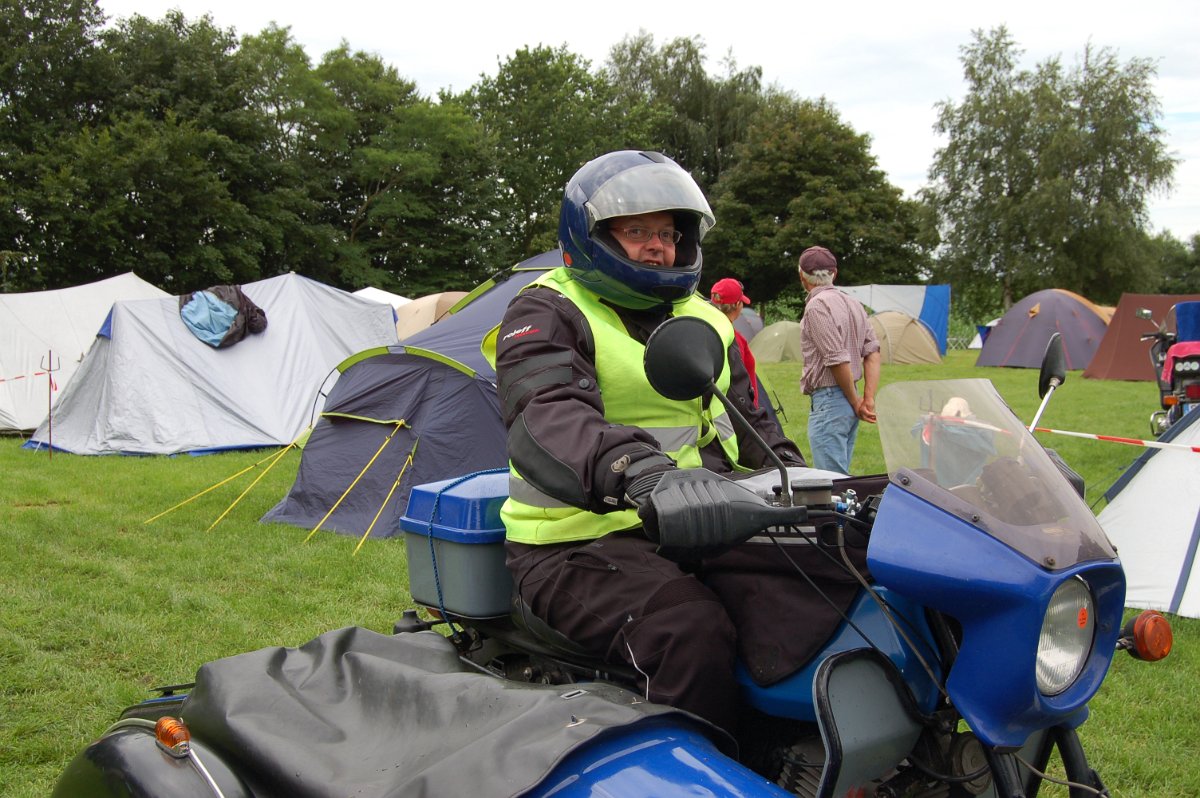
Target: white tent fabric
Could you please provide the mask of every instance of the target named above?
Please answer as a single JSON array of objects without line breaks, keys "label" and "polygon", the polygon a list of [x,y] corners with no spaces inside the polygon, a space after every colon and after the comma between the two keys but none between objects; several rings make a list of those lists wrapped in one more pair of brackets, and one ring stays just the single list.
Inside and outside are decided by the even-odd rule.
[{"label": "white tent fabric", "polygon": [[878,312],[889,310],[897,310],[919,319],[925,301],[926,287],[922,285],[891,285],[869,284],[858,286],[838,286],[839,290],[853,297],[863,304]]},{"label": "white tent fabric", "polygon": [[374,301],[390,305],[394,308],[399,308],[407,304],[412,301],[411,299],[397,294],[373,287],[369,286],[353,292],[354,295]]},{"label": "white tent fabric", "polygon": [[933,335],[941,354],[945,354],[948,344],[948,329],[950,306],[950,286],[945,284],[933,285],[902,285],[868,284],[857,286],[838,286],[839,290],[856,299],[876,313],[887,311],[898,311],[918,319],[925,324]]},{"label": "white tent fabric", "polygon": [[115,301],[166,297],[167,293],[131,272],[84,285],[54,290],[0,295],[0,430],[32,430],[45,418],[51,403],[71,380]]},{"label": "white tent fabric", "polygon": [[326,377],[345,357],[369,348],[397,343],[391,308],[291,273],[242,286],[246,296],[266,312],[268,328],[227,348],[215,349],[197,339],[180,320],[178,298],[116,302],[108,321],[48,419],[25,446],[48,446],[78,454],[161,454],[284,445],[294,441],[315,418],[317,395]]},{"label": "white tent fabric", "polygon": [[[1098,514],[1098,519],[1118,551],[1127,579],[1126,606],[1159,610],[1200,619],[1200,564],[1197,560],[1200,535],[1200,451],[1148,448],[1106,494],[1109,504]],[[1160,441],[1200,448],[1200,410],[1188,414],[1161,437]]]},{"label": "white tent fabric", "polygon": [[[969,343],[968,345],[968,349],[975,350],[983,349],[983,338],[981,333],[977,332]],[[996,318],[989,321],[986,325],[988,327],[993,327],[998,324],[1000,319]]]}]

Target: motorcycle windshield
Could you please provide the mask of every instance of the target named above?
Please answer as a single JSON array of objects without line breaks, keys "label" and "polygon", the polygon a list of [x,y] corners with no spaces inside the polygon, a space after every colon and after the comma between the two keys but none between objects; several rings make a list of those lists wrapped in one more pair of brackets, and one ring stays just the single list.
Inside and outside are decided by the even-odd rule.
[{"label": "motorcycle windshield", "polygon": [[1086,561],[1115,559],[1115,552],[1095,517],[1037,441],[1009,409],[988,379],[897,382],[882,388],[877,398],[878,426],[889,475],[906,490],[963,519],[1048,569],[1058,570]]}]

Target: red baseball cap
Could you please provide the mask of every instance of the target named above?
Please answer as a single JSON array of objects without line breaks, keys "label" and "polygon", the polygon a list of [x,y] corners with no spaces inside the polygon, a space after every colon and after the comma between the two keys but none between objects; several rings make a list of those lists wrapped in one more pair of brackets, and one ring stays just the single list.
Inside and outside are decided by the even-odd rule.
[{"label": "red baseball cap", "polygon": [[713,303],[730,305],[740,302],[745,305],[751,304],[751,299],[744,294],[744,289],[741,282],[732,278],[723,278],[713,285],[711,292],[711,299]]}]

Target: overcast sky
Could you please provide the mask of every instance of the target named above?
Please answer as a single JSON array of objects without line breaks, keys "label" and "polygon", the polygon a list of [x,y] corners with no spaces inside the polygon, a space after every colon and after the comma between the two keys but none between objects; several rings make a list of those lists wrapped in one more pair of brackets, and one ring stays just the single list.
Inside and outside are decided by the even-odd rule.
[{"label": "overcast sky", "polygon": [[219,27],[232,28],[240,35],[259,32],[271,22],[288,27],[314,63],[344,40],[354,49],[377,53],[429,97],[441,89],[465,90],[522,46],[564,46],[600,67],[612,45],[642,29],[652,33],[658,46],[676,37],[701,37],[711,73],[720,73],[720,61],[731,52],[739,67],[762,66],[764,81],[808,98],[825,96],[856,131],[871,135],[873,153],[891,181],[911,197],[926,181],[932,155],[941,142],[932,130],[936,101],[960,101],[965,91],[959,56],[972,31],[1005,25],[1024,53],[1023,66],[1030,67],[1056,54],[1072,66],[1087,44],[1115,49],[1123,62],[1138,56],[1157,62],[1156,93],[1161,102],[1168,147],[1179,160],[1173,192],[1151,198],[1151,220],[1155,230],[1168,230],[1183,241],[1200,232],[1200,14],[1192,0],[1146,0],[1142,2],[1019,0],[981,4],[965,0],[907,3],[866,0],[814,4],[772,0],[729,0],[723,3],[593,3],[568,0],[527,2],[404,0],[268,3],[261,0],[100,0],[100,5],[111,19],[139,14],[158,20],[171,8],[180,8],[189,19],[208,13]]}]

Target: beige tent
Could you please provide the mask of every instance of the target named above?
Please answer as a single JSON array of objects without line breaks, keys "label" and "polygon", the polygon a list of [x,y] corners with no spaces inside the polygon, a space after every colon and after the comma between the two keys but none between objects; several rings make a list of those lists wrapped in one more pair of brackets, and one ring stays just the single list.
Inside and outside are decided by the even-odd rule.
[{"label": "beige tent", "polygon": [[801,343],[800,323],[792,321],[779,321],[766,326],[751,339],[750,348],[757,362],[777,362],[786,361],[803,362]]},{"label": "beige tent", "polygon": [[890,364],[941,363],[941,358],[935,338],[926,326],[917,319],[899,311],[885,311],[871,316],[870,321],[880,342],[882,363]]},{"label": "beige tent", "polygon": [[397,319],[396,326],[398,338],[402,342],[407,337],[427,328],[446,315],[451,308],[461,299],[466,296],[466,292],[458,291],[449,291],[419,297],[395,309]]}]

